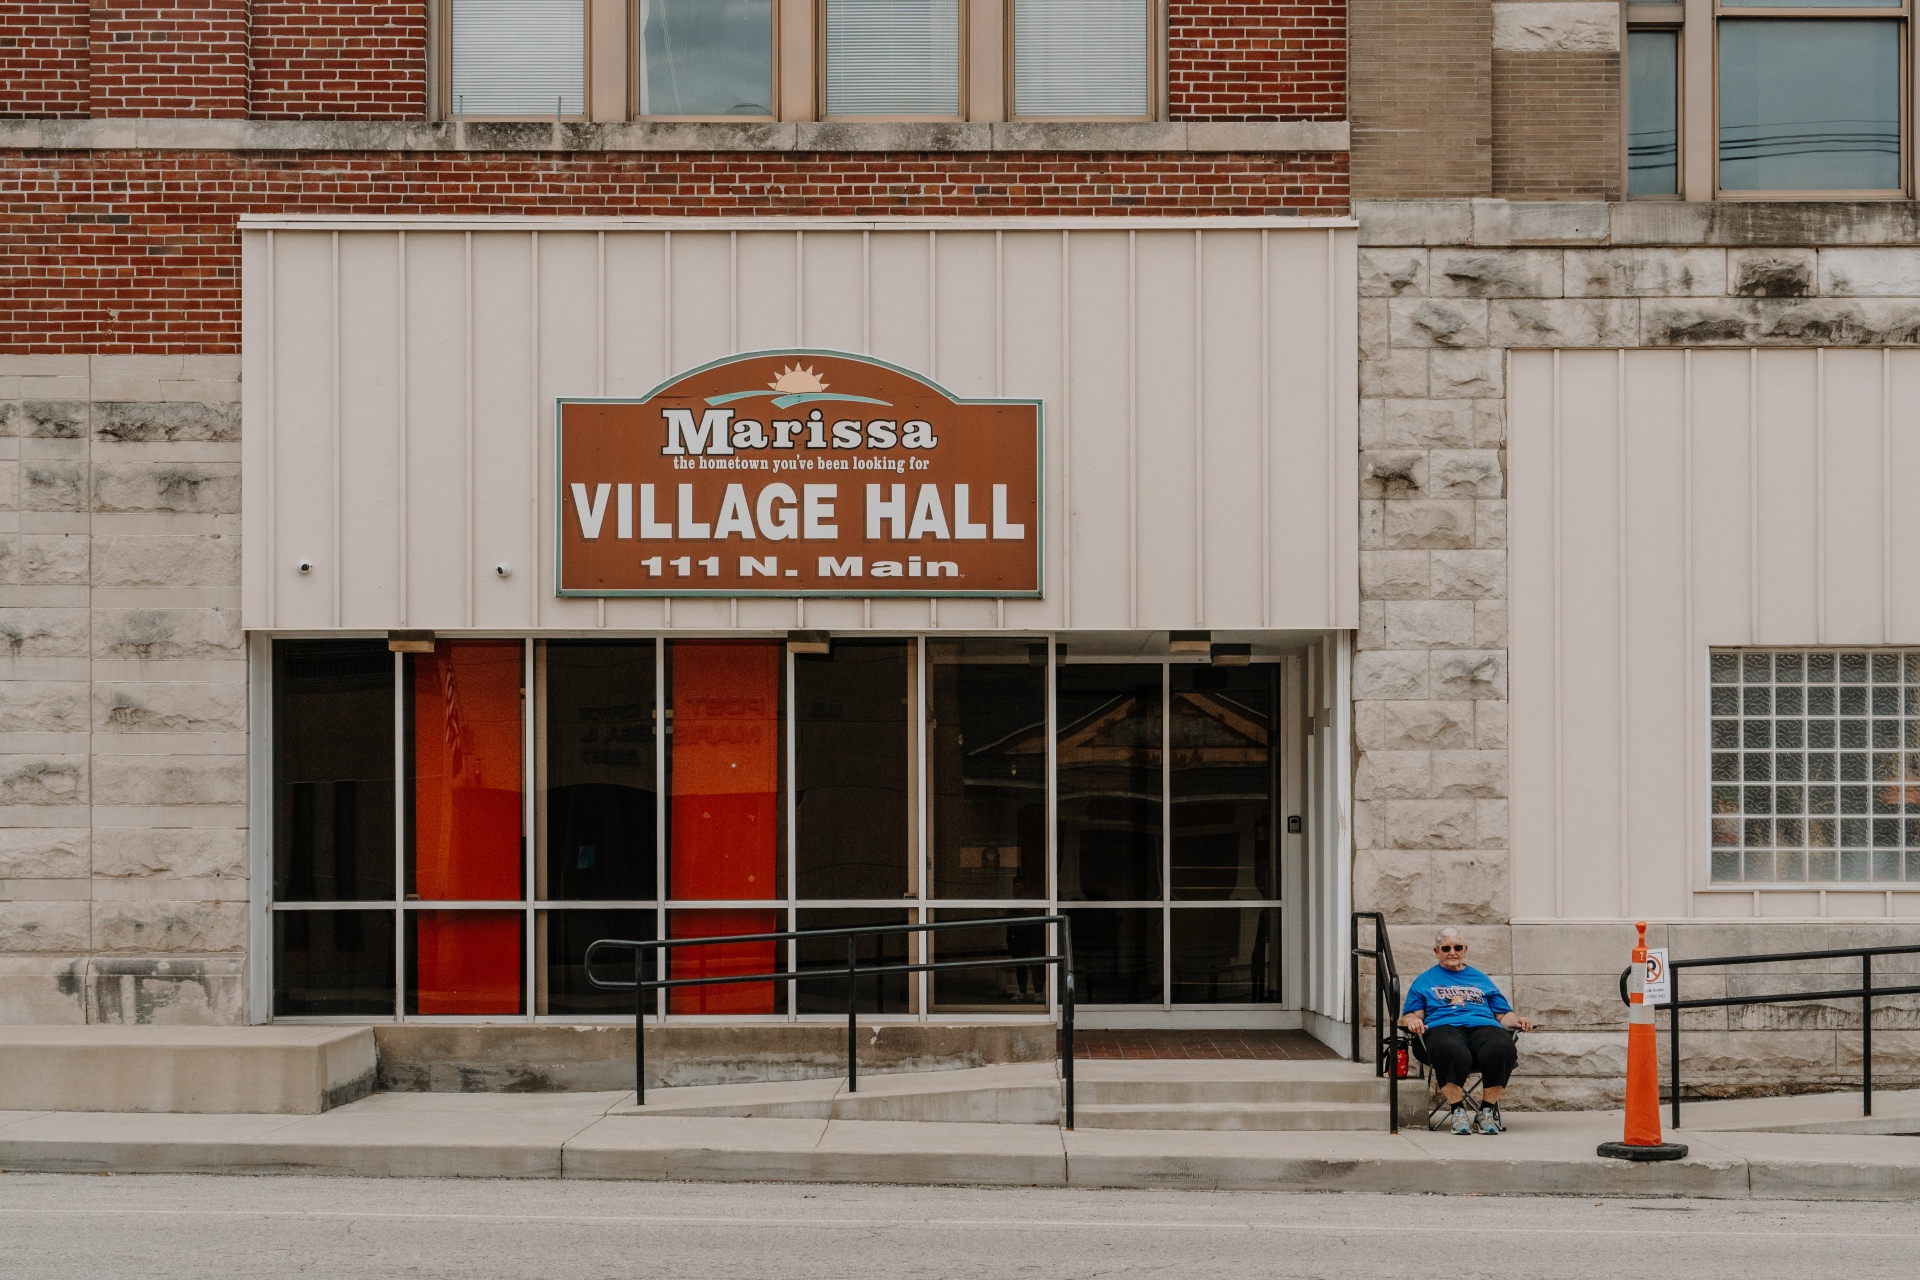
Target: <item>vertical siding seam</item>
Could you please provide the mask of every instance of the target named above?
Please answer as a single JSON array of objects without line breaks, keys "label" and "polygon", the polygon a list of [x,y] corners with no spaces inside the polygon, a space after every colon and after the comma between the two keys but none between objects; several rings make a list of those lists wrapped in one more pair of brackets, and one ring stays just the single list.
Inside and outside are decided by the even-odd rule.
[{"label": "vertical siding seam", "polygon": [[1562,685],[1562,601],[1563,597],[1561,471],[1562,395],[1562,351],[1554,349],[1552,370],[1551,438],[1550,443],[1553,511],[1551,550],[1552,580],[1552,742],[1554,785],[1554,851],[1553,874],[1556,918],[1564,917],[1564,753],[1562,717],[1563,698]]},{"label": "vertical siding seam", "polygon": [[1627,350],[1616,349],[1616,646],[1616,715],[1617,723],[1616,760],[1617,776],[1616,809],[1620,911],[1624,915],[1631,911],[1631,844],[1628,837],[1629,755],[1629,611],[1628,532],[1630,515],[1629,492],[1629,456],[1627,414]]},{"label": "vertical siding seam", "polygon": [[1815,455],[1814,478],[1815,556],[1814,574],[1815,632],[1816,643],[1825,644],[1827,639],[1826,549],[1827,545],[1826,483],[1827,439],[1826,393],[1824,348],[1815,348]]},{"label": "vertical siding seam", "polygon": [[1203,232],[1197,227],[1193,232],[1193,397],[1194,483],[1193,487],[1194,579],[1194,626],[1203,628],[1207,622],[1205,584],[1206,565],[1205,548],[1205,510],[1206,480],[1205,467],[1204,324],[1205,306]]},{"label": "vertical siding seam", "polygon": [[[994,394],[997,398],[1005,396],[1005,372],[1004,368],[1005,326],[1004,229],[996,229],[994,235]],[[995,598],[995,626],[999,631],[1006,628],[1006,598],[1001,596]],[[1037,536],[1044,537],[1044,529],[1036,529]],[[927,856],[923,847],[923,864]],[[923,1018],[926,1011],[923,1004]],[[1044,494],[1040,500],[1044,503]]]},{"label": "vertical siding seam", "polygon": [[409,499],[410,429],[410,374],[408,344],[410,313],[408,293],[407,232],[401,229],[397,234],[397,273],[398,441],[397,494],[396,510],[398,514],[398,622],[403,628],[407,625],[410,589],[410,503]]},{"label": "vertical siding seam", "polygon": [[1758,348],[1748,348],[1747,442],[1747,532],[1749,644],[1758,644],[1760,634],[1758,488]]},{"label": "vertical siding seam", "polygon": [[1334,444],[1338,411],[1336,334],[1340,320],[1335,300],[1337,239],[1335,228],[1329,227],[1326,233],[1325,322],[1323,338],[1326,347],[1325,384],[1326,409],[1325,434],[1327,453],[1327,531],[1328,543],[1325,570],[1327,578],[1327,613],[1325,625],[1332,628],[1338,619],[1339,566],[1338,533],[1338,473],[1340,461]]},{"label": "vertical siding seam", "polygon": [[[675,356],[673,339],[674,305],[672,241],[673,232],[669,229],[662,232],[662,270],[663,286],[662,309],[662,349],[663,355],[662,380],[673,377]],[[673,596],[662,597],[662,628],[671,630],[673,624]],[[656,1007],[663,1015],[668,1002],[661,996]],[[663,893],[665,887],[663,881],[660,886]]]},{"label": "vertical siding seam", "polygon": [[1073,620],[1074,521],[1073,498],[1073,475],[1071,467],[1071,409],[1070,392],[1072,373],[1071,320],[1070,231],[1062,229],[1060,236],[1061,321],[1060,326],[1060,399],[1062,526],[1061,548],[1062,628],[1071,628]]},{"label": "vertical siding seam", "polygon": [[795,290],[794,323],[795,345],[802,348],[806,347],[805,334],[805,293],[804,232],[798,228],[794,232],[793,250],[794,254],[794,286]]},{"label": "vertical siding seam", "polygon": [[1270,231],[1263,227],[1259,233],[1260,253],[1260,419],[1261,534],[1259,550],[1261,626],[1272,626],[1272,486],[1270,309],[1271,305],[1270,272]]},{"label": "vertical siding seam", "polygon": [[[728,233],[729,250],[728,279],[729,329],[728,355],[736,354],[740,351],[739,330],[739,288],[738,249],[739,231],[733,230]],[[738,597],[730,597],[728,627],[737,629],[739,602]]]},{"label": "vertical siding seam", "polygon": [[[529,267],[530,298],[529,303],[530,334],[529,371],[530,414],[528,490],[530,539],[527,572],[529,595],[528,626],[540,625],[539,578],[539,505],[541,372],[542,368],[541,311],[540,232],[530,232]],[[600,233],[601,250],[604,254],[604,233]],[[596,284],[596,295],[602,292]],[[600,380],[605,376],[601,369]]]},{"label": "vertical siding seam", "polygon": [[1138,628],[1139,547],[1138,530],[1138,377],[1137,373],[1138,351],[1137,231],[1130,228],[1127,234],[1128,260],[1127,277],[1127,481],[1128,627]]},{"label": "vertical siding seam", "polygon": [[330,234],[330,378],[329,401],[330,490],[331,506],[329,523],[331,541],[328,567],[331,626],[338,628],[341,624],[341,565],[342,555],[341,502],[342,495],[341,404],[342,391],[340,233],[336,230]]},{"label": "vertical siding seam", "polygon": [[1704,833],[1700,827],[1699,796],[1702,784],[1701,757],[1706,745],[1695,737],[1704,729],[1699,702],[1700,655],[1695,650],[1694,554],[1693,543],[1694,507],[1694,407],[1693,349],[1683,351],[1683,443],[1682,552],[1683,651],[1686,664],[1686,787],[1685,806],[1686,830],[1685,867],[1687,894],[1683,912],[1689,919],[1697,913],[1695,892],[1698,885],[1699,850],[1711,850],[1711,841],[1699,843]]},{"label": "vertical siding seam", "polygon": [[[939,383],[938,350],[938,280],[937,251],[938,231],[929,228],[927,235],[927,368],[934,382]],[[928,597],[928,629],[939,627],[939,603],[937,597]]]},{"label": "vertical siding seam", "polygon": [[[596,339],[597,395],[605,397],[607,393],[607,344],[606,231],[597,231],[596,286]],[[607,624],[606,597],[602,596],[596,600],[596,625],[604,629]],[[539,572],[543,557],[539,554],[536,519],[535,574]],[[557,475],[555,496],[557,508],[562,506]]]},{"label": "vertical siding seam", "polygon": [[266,334],[265,419],[266,495],[264,515],[266,523],[265,537],[267,557],[267,626],[277,626],[278,572],[276,438],[277,434],[276,370],[278,359],[276,330],[277,290],[277,253],[276,232],[270,229],[266,233]]},{"label": "vertical siding seam", "polygon": [[464,504],[463,518],[464,540],[463,572],[465,615],[465,626],[472,627],[474,623],[474,459],[473,436],[474,432],[473,285],[473,233],[469,231],[464,234],[463,310],[464,314],[463,416],[464,430],[463,446]]},{"label": "vertical siding seam", "polygon": [[1880,469],[1881,599],[1882,644],[1893,644],[1893,543],[1892,532],[1893,486],[1891,367],[1893,351],[1882,347],[1881,374]]},{"label": "vertical siding seam", "polygon": [[861,293],[862,348],[862,353],[870,356],[872,352],[871,325],[871,230],[862,230],[861,235],[862,258]]}]

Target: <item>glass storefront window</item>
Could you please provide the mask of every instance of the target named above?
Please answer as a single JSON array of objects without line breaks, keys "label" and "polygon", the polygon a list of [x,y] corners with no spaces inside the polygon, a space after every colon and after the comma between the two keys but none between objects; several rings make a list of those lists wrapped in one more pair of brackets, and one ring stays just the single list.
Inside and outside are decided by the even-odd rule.
[{"label": "glass storefront window", "polygon": [[1080,908],[1064,911],[1072,921],[1077,1002],[1091,1005],[1110,1004],[1162,1004],[1164,988],[1163,911],[1158,907],[1124,909]]},{"label": "glass storefront window", "polygon": [[830,653],[794,656],[795,766],[795,896],[805,899],[865,899],[913,897],[912,782],[916,645],[910,640],[834,640]]},{"label": "glass storefront window", "polygon": [[[916,1012],[914,996],[918,988],[917,977],[903,972],[860,977],[855,995],[857,1011],[864,1014],[895,1014]],[[796,912],[796,929],[824,929],[912,923],[915,913],[906,910],[848,909],[804,910]],[[795,983],[797,1008],[800,1013],[845,1013],[848,1004],[846,979],[824,976]],[[855,936],[854,947],[860,964],[906,964],[918,945],[912,935]],[[848,939],[832,937],[799,941],[795,947],[798,970],[845,971]]]},{"label": "glass storefront window", "polygon": [[[1050,966],[1041,963],[931,973],[933,1013],[983,1013],[1033,1011],[1047,1006]],[[939,961],[1015,959],[1045,955],[1049,949],[1048,926],[1018,924],[932,932],[932,959]],[[1041,916],[1042,910],[991,909],[943,910],[934,914],[935,922],[1019,916]]]},{"label": "glass storefront window", "polygon": [[285,641],[276,646],[274,666],[274,896],[284,902],[391,900],[394,895],[394,658],[382,641]]},{"label": "glass storefront window", "polygon": [[1084,664],[1056,668],[1059,894],[1062,901],[1141,901],[1161,898],[1162,835],[1163,669],[1159,664]]},{"label": "glass storefront window", "polygon": [[785,761],[785,649],[779,641],[676,641],[668,645],[669,718],[669,893],[678,900],[765,900],[785,897],[785,810],[782,784]]},{"label": "glass storefront window", "polygon": [[[536,954],[543,961],[536,970],[536,1014],[631,1018],[636,1010],[634,992],[594,988],[587,979],[584,964],[587,947],[601,939],[652,941],[656,935],[655,910],[618,910],[591,908],[541,911],[536,919]],[[632,978],[632,950],[603,951],[596,958],[596,972],[604,979]],[[657,976],[657,951],[643,962],[643,975],[650,980]],[[647,1013],[657,1011],[658,991],[649,991],[641,995]]]},{"label": "glass storefront window", "polygon": [[509,1015],[522,1013],[524,912],[512,910],[421,910],[407,912],[408,956],[407,1013],[414,1014],[479,1015]]},{"label": "glass storefront window", "polygon": [[[396,657],[381,640],[277,641],[273,647],[271,936],[274,1016],[630,1019],[634,994],[592,988],[583,965],[597,939],[704,938],[923,920],[971,923],[932,938],[861,938],[862,959],[997,959],[1008,963],[959,973],[862,978],[854,998],[865,1015],[1043,1013],[1055,997],[1047,927],[970,922],[1071,911],[1084,1006],[1260,1006],[1280,1001],[1282,918],[1281,705],[1299,694],[1282,664],[1229,665],[1056,653],[1044,638],[836,636],[828,654],[790,654],[786,639],[440,640],[431,652]],[[692,988],[642,1002],[657,1015],[722,1017],[842,1016],[847,1002],[844,938],[803,943],[721,941],[660,960],[675,978],[819,969],[820,979]],[[1839,785],[1842,812],[1869,789]]]},{"label": "glass storefront window", "polygon": [[394,920],[392,911],[335,910],[327,911],[280,911],[273,914],[274,1016],[391,1016],[395,998],[395,953]]},{"label": "glass storefront window", "polygon": [[651,642],[585,642],[547,642],[536,651],[536,679],[543,696],[541,768],[542,846],[536,865],[536,899],[637,901],[655,898],[658,805],[656,736],[655,645]]},{"label": "glass storefront window", "polygon": [[1219,1004],[1276,1003],[1280,1001],[1280,909],[1268,908],[1176,908],[1170,912],[1170,961],[1173,1004]]},{"label": "glass storefront window", "polygon": [[1272,830],[1273,793],[1276,781],[1272,736],[1278,697],[1275,666],[1222,667],[1183,665],[1172,667],[1169,771],[1171,820],[1171,896],[1175,899],[1269,900],[1278,897],[1278,853]]},{"label": "glass storefront window", "polygon": [[513,900],[522,897],[524,834],[522,820],[522,719],[524,645],[518,641],[440,641],[433,653],[407,655],[407,756],[409,897],[425,901]]},{"label": "glass storefront window", "polygon": [[[776,972],[786,968],[782,944],[776,940],[691,946],[672,949],[667,975],[675,979],[738,976]],[[669,1012],[686,1015],[765,1015],[787,1012],[786,982],[764,982],[682,987],[669,990]],[[786,931],[784,910],[673,910],[668,913],[670,938],[697,938],[751,935]]]},{"label": "glass storefront window", "polygon": [[1046,895],[1047,650],[1044,642],[963,640],[928,642],[928,770],[933,896],[959,899],[1044,899]]}]

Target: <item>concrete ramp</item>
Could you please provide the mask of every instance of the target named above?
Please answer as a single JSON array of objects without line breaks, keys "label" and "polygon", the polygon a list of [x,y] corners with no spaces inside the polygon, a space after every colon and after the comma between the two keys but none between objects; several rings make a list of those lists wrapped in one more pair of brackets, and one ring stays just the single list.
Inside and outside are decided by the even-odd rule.
[{"label": "concrete ramp", "polygon": [[95,1026],[0,1026],[0,1111],[318,1114],[369,1095],[376,1081],[375,1039],[370,1028],[333,1026],[180,1027]]}]

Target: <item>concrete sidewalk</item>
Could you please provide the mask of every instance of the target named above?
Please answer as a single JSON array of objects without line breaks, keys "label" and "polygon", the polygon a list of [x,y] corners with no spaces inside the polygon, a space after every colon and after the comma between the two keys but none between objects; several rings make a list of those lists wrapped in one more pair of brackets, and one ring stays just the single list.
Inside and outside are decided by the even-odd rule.
[{"label": "concrete sidewalk", "polygon": [[0,1112],[0,1168],[17,1171],[291,1173],[387,1176],[781,1181],[1622,1196],[1920,1199],[1920,1137],[1686,1130],[1674,1136],[1692,1147],[1688,1160],[1666,1164],[1631,1164],[1597,1158],[1594,1145],[1620,1133],[1619,1113],[1515,1113],[1511,1132],[1495,1137],[1427,1133],[1064,1130],[1048,1125],[631,1114],[632,1094],[381,1094],[314,1116]]}]

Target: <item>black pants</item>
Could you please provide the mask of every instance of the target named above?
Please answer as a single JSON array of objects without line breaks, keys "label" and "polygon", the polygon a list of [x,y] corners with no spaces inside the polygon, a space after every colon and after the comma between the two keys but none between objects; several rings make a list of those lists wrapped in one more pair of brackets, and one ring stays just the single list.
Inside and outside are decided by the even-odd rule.
[{"label": "black pants", "polygon": [[1441,1085],[1464,1086],[1468,1075],[1478,1071],[1485,1087],[1504,1088],[1517,1065],[1517,1049],[1512,1032],[1506,1028],[1483,1026],[1466,1027],[1450,1026],[1430,1027],[1424,1032],[1425,1052],[1420,1052],[1420,1040],[1414,1041],[1415,1055],[1433,1067]]}]

